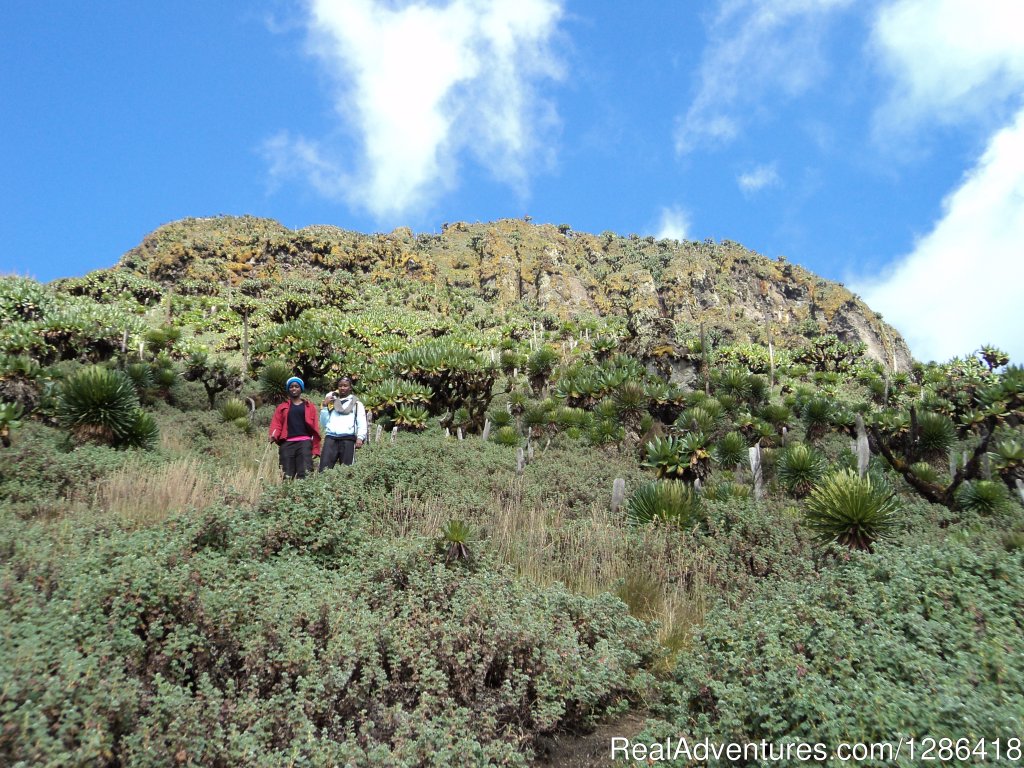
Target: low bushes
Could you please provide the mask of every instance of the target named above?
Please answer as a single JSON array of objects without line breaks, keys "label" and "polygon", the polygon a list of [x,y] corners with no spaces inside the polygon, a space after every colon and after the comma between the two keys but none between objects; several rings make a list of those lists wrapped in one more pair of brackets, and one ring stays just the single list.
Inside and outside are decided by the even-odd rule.
[{"label": "low bushes", "polygon": [[822,742],[898,740],[900,736],[1003,738],[1019,735],[1024,704],[1024,655],[1020,654],[1024,619],[1024,560],[1019,549],[1010,554],[980,540],[953,540],[904,549],[880,546],[874,555],[856,554],[810,579],[775,583],[732,612],[710,610],[689,654],[679,656],[674,693],[659,710],[665,722],[650,725],[650,740],[683,733],[720,742]]},{"label": "low bushes", "polygon": [[646,669],[657,654],[651,631],[612,597],[580,598],[557,585],[541,589],[525,584],[491,561],[473,569],[448,564],[427,540],[389,544],[365,535],[369,501],[359,489],[329,475],[274,488],[253,511],[213,508],[197,518],[178,518],[161,527],[128,533],[108,526],[80,525],[55,543],[48,527],[4,516],[0,545],[0,625],[2,629],[0,705],[7,726],[0,734],[0,762],[5,764],[202,765],[366,764],[409,765],[488,764],[526,765],[533,738],[560,728],[579,729],[651,686]]}]

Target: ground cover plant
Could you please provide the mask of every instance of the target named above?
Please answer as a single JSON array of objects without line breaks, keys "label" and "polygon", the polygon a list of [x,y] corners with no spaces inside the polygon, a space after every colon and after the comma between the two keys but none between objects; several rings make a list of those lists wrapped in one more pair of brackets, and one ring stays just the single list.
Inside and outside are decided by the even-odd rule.
[{"label": "ground cover plant", "polygon": [[[719,741],[827,742],[923,737],[1019,738],[1024,704],[1024,479],[1024,376],[1003,352],[988,346],[948,363],[921,365],[901,356],[899,336],[872,317],[867,342],[828,324],[858,304],[827,285],[804,295],[803,275],[730,245],[671,244],[511,223],[447,226],[442,236],[361,236],[326,227],[294,235],[245,219],[169,227],[126,256],[120,268],[44,286],[24,278],[0,278],[0,759],[3,765],[530,765],[541,761],[551,736],[570,740],[628,713],[647,721],[635,739],[653,742],[682,734]],[[315,403],[343,372],[351,375],[374,423],[355,464],[292,483],[282,483],[266,431],[287,377],[301,375]],[[816,303],[815,313],[783,326],[758,321],[779,285]],[[679,293],[701,274],[712,274],[736,306],[706,315]],[[554,283],[589,296],[586,310],[543,293]],[[634,286],[648,278],[658,301]]]}]

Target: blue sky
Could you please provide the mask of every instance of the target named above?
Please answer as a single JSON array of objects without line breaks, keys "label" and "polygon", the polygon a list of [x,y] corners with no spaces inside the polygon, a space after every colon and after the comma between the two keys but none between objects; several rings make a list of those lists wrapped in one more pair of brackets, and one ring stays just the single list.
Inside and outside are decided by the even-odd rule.
[{"label": "blue sky", "polygon": [[0,15],[0,271],[49,280],[110,266],[154,228],[181,217],[229,214],[268,216],[292,228],[324,223],[370,233],[409,225],[417,232],[439,231],[442,222],[525,216],[583,231],[736,241],[770,257],[783,256],[828,278],[845,282],[903,332],[917,358],[945,360],[991,342],[1024,362],[1024,5],[1020,0],[701,0],[668,2],[605,0],[267,0],[157,3],[8,0]]}]

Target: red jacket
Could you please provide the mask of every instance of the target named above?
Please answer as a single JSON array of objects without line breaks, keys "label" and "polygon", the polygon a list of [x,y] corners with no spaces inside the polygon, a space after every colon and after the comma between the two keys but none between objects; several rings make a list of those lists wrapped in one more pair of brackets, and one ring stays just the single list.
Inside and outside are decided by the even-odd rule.
[{"label": "red jacket", "polygon": [[[287,415],[290,405],[290,401],[285,401],[276,408],[269,427],[269,435],[271,439],[279,443],[291,436],[287,434]],[[305,407],[305,422],[312,436],[312,456],[320,456],[321,438],[319,432],[319,411],[313,403],[307,400],[303,400]]]}]

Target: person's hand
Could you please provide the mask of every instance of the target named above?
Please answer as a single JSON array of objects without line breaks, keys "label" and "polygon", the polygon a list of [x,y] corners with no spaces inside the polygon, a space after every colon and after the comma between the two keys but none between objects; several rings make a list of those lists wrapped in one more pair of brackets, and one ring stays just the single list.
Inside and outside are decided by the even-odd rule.
[{"label": "person's hand", "polygon": [[355,443],[355,447],[357,448],[361,448],[364,442],[360,439],[356,439]]}]

